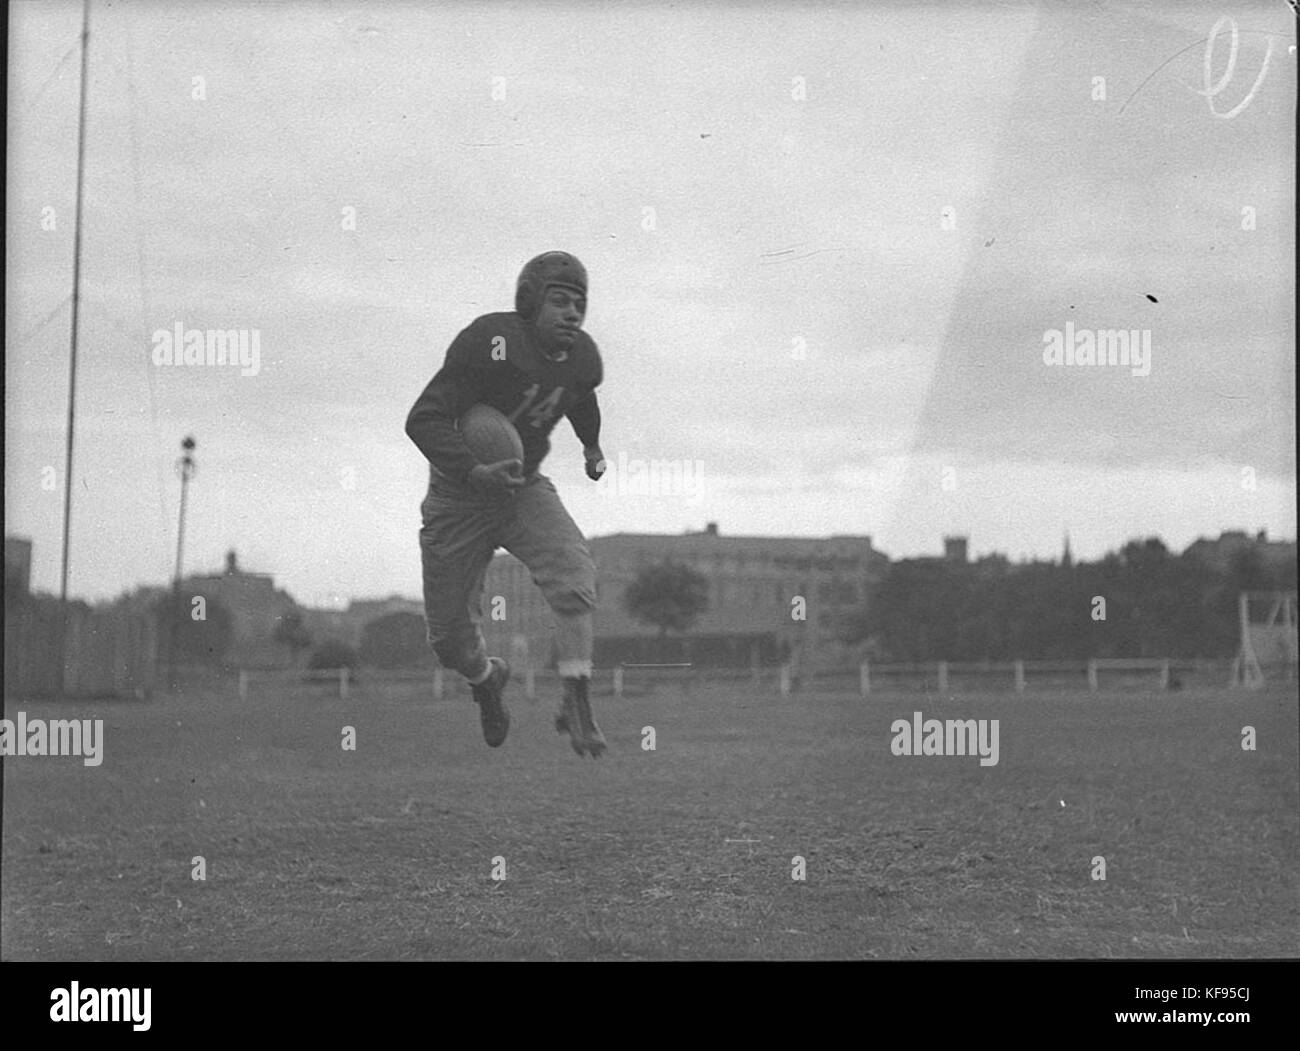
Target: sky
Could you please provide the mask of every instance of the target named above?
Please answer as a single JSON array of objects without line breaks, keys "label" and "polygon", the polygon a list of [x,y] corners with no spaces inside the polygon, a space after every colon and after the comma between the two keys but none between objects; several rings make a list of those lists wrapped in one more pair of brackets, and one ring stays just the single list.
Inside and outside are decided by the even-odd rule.
[{"label": "sky", "polygon": [[[1057,558],[1067,532],[1075,558],[1094,559],[1138,536],[1160,535],[1173,549],[1232,528],[1296,537],[1294,239],[1295,24],[1287,5],[1079,4],[408,4],[92,2],[69,593],[94,600],[170,579],[176,555],[181,438],[198,441],[186,517],[185,570],[218,571],[228,549],[309,606],[421,590],[417,530],[428,465],[404,432],[405,416],[457,333],[479,314],[512,309],[515,278],[527,258],[553,248],[576,253],[591,274],[587,326],[604,358],[602,449],[614,469],[598,484],[584,477],[580,443],[562,420],[544,466],[585,534],[693,532],[714,521],[723,535],[867,535],[892,559],[940,553],[944,534],[968,535],[972,554]],[[81,4],[19,1],[10,6],[5,377],[5,531],[33,539],[33,587],[58,591],[67,427]],[[156,364],[155,332],[193,328],[256,331],[260,356],[248,367]],[[1050,360],[1055,331],[1080,346],[1106,330],[1132,331],[1150,356],[1102,366]],[[650,463],[667,484],[637,488]]]}]

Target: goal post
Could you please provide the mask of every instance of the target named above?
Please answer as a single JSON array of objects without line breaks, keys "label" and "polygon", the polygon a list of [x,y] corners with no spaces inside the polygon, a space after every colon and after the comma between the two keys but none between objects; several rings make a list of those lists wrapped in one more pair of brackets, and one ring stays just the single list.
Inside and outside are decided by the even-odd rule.
[{"label": "goal post", "polygon": [[1239,597],[1239,647],[1232,669],[1231,686],[1260,689],[1267,682],[1295,682],[1297,677],[1297,592],[1274,591],[1270,592],[1242,592]]}]

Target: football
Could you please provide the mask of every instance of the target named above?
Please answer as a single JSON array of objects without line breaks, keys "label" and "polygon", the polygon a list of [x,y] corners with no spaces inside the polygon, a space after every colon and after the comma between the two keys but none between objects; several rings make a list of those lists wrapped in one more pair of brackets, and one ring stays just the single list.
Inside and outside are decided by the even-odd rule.
[{"label": "football", "polygon": [[510,459],[523,460],[524,456],[522,441],[517,430],[504,414],[488,405],[480,403],[472,406],[457,420],[457,427],[461,432],[470,451],[481,464],[491,464]]}]

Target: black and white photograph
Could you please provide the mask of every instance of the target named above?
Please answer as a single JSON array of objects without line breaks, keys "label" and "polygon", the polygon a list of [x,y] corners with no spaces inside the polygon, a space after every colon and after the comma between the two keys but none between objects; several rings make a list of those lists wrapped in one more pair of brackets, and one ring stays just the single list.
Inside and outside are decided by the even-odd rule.
[{"label": "black and white photograph", "polygon": [[[600,962],[1270,961],[1300,957],[1300,685],[1297,674],[1295,227],[1296,11],[1288,2],[644,2],[16,0],[7,9],[3,800],[0,960],[18,964]],[[1114,1030],[1154,1023],[1251,1028],[1250,987],[1211,980],[1137,983],[1097,1008]],[[49,1021],[148,1028],[149,1002],[53,969]]]}]

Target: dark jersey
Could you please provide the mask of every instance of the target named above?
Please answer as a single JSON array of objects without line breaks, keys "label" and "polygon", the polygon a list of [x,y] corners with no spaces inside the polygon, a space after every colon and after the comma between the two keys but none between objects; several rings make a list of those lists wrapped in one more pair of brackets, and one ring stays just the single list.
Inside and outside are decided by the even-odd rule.
[{"label": "dark jersey", "polygon": [[437,472],[463,483],[476,463],[454,423],[472,405],[482,402],[497,409],[513,422],[523,442],[525,476],[535,471],[550,449],[549,434],[561,417],[567,416],[583,446],[598,445],[601,419],[595,391],[603,380],[603,369],[597,345],[585,332],[579,331],[562,361],[545,357],[529,325],[516,312],[484,314],[457,335],[447,352],[443,366],[426,387],[407,417],[406,432]]}]

